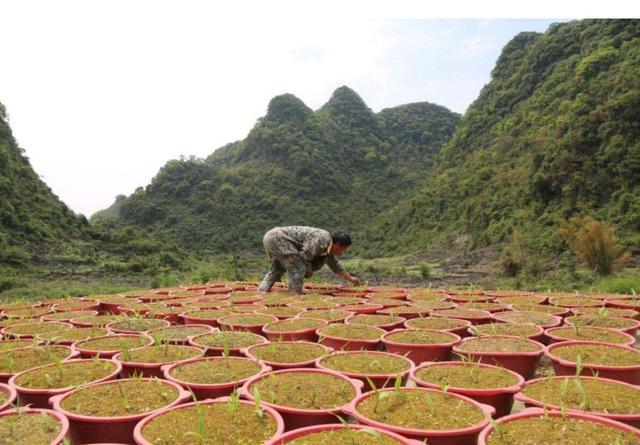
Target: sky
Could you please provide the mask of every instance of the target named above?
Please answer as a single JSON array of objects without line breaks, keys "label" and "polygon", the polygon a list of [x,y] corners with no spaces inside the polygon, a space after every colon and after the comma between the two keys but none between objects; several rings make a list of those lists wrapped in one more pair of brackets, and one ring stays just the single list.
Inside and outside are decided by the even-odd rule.
[{"label": "sky", "polygon": [[129,195],[138,187],[147,185],[163,164],[182,155],[204,157],[226,143],[244,138],[260,116],[265,114],[269,100],[280,93],[293,93],[313,109],[319,108],[341,84],[353,88],[374,111],[410,102],[429,101],[463,113],[487,81],[502,47],[519,31],[544,31],[555,19],[506,20],[502,19],[426,19],[380,14],[341,14],[339,10],[293,15],[263,8],[223,13],[210,2],[140,2],[35,1],[0,2],[1,32],[0,101],[6,106],[13,132],[38,174],[70,208],[87,216],[110,205],[118,194]]}]

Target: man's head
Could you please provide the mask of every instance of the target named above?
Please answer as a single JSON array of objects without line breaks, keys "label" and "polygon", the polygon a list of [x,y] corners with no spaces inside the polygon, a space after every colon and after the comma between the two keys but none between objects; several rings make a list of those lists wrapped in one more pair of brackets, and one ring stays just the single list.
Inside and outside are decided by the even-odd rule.
[{"label": "man's head", "polygon": [[344,231],[339,231],[332,234],[332,244],[330,252],[333,255],[340,255],[346,251],[352,243],[350,235]]}]

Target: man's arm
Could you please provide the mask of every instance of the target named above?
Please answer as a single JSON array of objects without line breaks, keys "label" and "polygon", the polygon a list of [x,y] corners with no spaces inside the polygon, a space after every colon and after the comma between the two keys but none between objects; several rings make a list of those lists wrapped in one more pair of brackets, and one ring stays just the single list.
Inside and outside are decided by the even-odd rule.
[{"label": "man's arm", "polygon": [[355,286],[359,285],[360,281],[355,277],[354,277],[347,272],[334,255],[329,255],[326,262],[329,268],[335,273],[343,277],[347,281],[351,282]]}]

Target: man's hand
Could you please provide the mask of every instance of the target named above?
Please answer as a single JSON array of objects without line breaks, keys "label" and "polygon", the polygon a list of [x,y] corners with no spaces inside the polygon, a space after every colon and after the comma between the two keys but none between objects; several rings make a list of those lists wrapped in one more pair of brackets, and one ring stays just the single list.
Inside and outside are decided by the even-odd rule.
[{"label": "man's hand", "polygon": [[357,278],[349,274],[349,273],[345,271],[340,274],[345,280],[346,280],[350,282],[353,286],[357,286],[361,284],[360,280]]}]

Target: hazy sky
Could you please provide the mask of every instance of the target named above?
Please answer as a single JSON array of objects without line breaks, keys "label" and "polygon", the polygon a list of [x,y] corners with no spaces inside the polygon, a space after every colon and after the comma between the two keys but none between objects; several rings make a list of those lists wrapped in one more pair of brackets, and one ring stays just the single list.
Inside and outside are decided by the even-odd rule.
[{"label": "hazy sky", "polygon": [[37,2],[22,1],[0,4],[1,32],[0,100],[7,108],[14,133],[35,168],[54,192],[75,211],[88,215],[111,204],[117,194],[130,194],[136,187],[146,185],[166,161],[184,154],[204,157],[227,142],[244,138],[273,96],[287,92],[294,94],[315,110],[328,100],[334,89],[345,84],[356,90],[374,111],[410,102],[430,101],[463,113],[486,82],[502,47],[519,31],[544,31],[553,20],[402,20],[331,14],[320,20],[311,13],[303,17],[261,13],[225,15],[202,2]]}]

